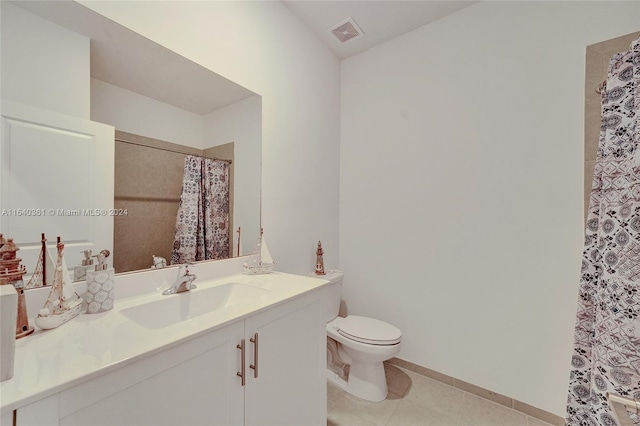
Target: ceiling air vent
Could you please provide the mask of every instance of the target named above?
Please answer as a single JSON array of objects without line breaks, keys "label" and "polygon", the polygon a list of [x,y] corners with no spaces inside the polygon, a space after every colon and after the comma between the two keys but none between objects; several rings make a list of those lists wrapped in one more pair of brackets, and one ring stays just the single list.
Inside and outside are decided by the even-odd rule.
[{"label": "ceiling air vent", "polygon": [[352,18],[348,18],[348,19],[327,30],[332,33],[341,43],[345,43],[361,37],[365,35]]}]

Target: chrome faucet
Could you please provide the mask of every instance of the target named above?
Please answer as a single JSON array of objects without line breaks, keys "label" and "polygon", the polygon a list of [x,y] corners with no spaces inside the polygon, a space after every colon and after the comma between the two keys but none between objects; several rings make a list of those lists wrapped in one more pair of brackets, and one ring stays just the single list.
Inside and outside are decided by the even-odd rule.
[{"label": "chrome faucet", "polygon": [[179,267],[178,275],[173,285],[162,292],[163,295],[168,295],[188,291],[197,287],[193,283],[197,277],[195,275],[190,273],[188,268],[193,264],[186,264]]}]

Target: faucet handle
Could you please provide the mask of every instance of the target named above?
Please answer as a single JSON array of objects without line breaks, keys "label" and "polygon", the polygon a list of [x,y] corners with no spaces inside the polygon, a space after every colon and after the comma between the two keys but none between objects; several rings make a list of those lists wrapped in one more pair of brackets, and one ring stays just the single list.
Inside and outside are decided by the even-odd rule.
[{"label": "faucet handle", "polygon": [[189,267],[194,266],[194,263],[188,263],[184,264],[181,264],[179,270],[179,275],[184,276],[186,276],[190,274]]},{"label": "faucet handle", "polygon": [[196,275],[190,273],[188,267],[193,265],[191,262],[186,264],[179,264],[178,274],[174,283],[174,284],[162,292],[163,295],[169,295],[183,292],[191,290],[197,288],[192,282],[197,278]]}]

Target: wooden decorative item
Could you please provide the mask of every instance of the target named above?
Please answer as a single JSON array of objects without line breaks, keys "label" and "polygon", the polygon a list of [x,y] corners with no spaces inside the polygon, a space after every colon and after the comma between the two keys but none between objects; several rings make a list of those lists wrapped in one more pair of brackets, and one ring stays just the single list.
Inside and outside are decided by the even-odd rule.
[{"label": "wooden decorative item", "polygon": [[[34,327],[29,325],[25,298],[24,295],[24,286],[23,277],[26,272],[25,266],[21,264],[21,260],[16,254],[19,248],[14,242],[12,238],[8,238],[4,244],[0,247],[0,285],[13,285],[18,293],[18,304],[16,330],[16,339],[24,337],[34,332]],[[0,242],[5,240],[0,234]]]},{"label": "wooden decorative item", "polygon": [[55,328],[74,318],[81,313],[83,300],[73,289],[70,279],[68,277],[63,256],[64,246],[59,237],[57,239],[57,257],[53,281],[51,284],[51,290],[43,308],[39,312],[35,319],[36,325],[42,329],[46,330]]},{"label": "wooden decorative item", "polygon": [[323,258],[323,252],[324,254],[320,241],[318,241],[318,244],[316,252],[317,257],[316,258],[316,264],[315,271],[316,275],[325,275],[324,265]]}]

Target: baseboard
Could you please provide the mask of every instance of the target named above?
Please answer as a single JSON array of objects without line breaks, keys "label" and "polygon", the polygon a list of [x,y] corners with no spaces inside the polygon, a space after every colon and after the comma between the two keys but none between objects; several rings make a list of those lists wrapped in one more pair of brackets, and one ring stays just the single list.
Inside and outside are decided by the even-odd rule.
[{"label": "baseboard", "polygon": [[565,419],[559,416],[509,397],[483,388],[416,364],[395,357],[387,361],[387,362],[393,365],[400,367],[429,378],[459,389],[472,394],[499,404],[523,413],[527,415],[551,424],[557,426],[565,426]]}]

